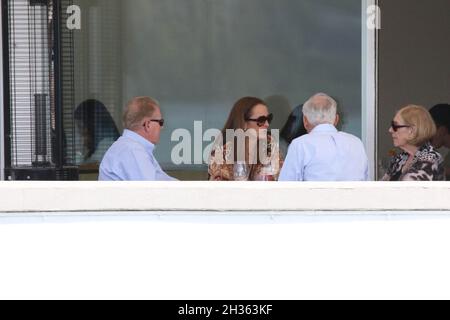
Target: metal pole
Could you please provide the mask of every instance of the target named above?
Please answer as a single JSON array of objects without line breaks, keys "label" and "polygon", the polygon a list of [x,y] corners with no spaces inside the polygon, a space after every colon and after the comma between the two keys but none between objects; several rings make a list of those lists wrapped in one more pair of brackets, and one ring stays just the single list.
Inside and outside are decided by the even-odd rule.
[{"label": "metal pole", "polygon": [[53,0],[53,52],[54,74],[54,88],[55,110],[55,133],[56,147],[53,151],[55,154],[55,163],[57,172],[62,172],[65,161],[64,157],[63,134],[64,136],[63,119],[63,103],[62,80],[61,55],[61,30],[62,26],[61,21],[61,0]]},{"label": "metal pole", "polygon": [[10,83],[9,74],[9,27],[8,23],[9,19],[8,14],[8,0],[1,0],[1,6],[0,25],[1,29],[0,38],[0,48],[1,52],[0,61],[0,77],[2,77],[1,81],[2,85],[0,87],[0,147],[1,145],[0,154],[0,176],[1,180],[5,180],[5,167],[11,167],[11,147],[10,134],[11,130],[10,125],[10,92],[9,87]]}]

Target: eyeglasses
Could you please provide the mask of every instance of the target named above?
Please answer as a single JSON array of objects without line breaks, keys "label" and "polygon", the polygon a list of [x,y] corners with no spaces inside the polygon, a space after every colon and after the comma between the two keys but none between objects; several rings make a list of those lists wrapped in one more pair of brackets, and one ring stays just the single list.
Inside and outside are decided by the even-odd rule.
[{"label": "eyeglasses", "polygon": [[270,124],[273,120],[273,114],[269,114],[268,116],[262,116],[256,119],[247,118],[244,120],[249,121],[256,122],[259,127],[262,127],[267,121]]},{"label": "eyeglasses", "polygon": [[[154,119],[150,119],[149,121],[151,122],[155,122],[159,124],[161,128],[162,127],[163,127],[165,123],[165,120],[163,119],[158,120]],[[145,122],[143,126],[144,126],[145,128],[146,124]]]},{"label": "eyeglasses", "polygon": [[393,120],[391,123],[391,128],[392,128],[394,132],[396,132],[401,128],[409,128],[412,126],[406,125],[400,125],[396,124]]}]

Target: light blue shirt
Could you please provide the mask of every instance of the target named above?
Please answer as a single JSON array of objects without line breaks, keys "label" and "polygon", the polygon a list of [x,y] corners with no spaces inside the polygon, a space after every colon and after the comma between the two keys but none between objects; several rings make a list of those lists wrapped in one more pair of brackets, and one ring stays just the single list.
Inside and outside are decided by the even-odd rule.
[{"label": "light blue shirt", "polygon": [[332,124],[323,124],[317,126],[308,134],[294,140],[291,144],[283,167],[280,174],[279,181],[368,181],[368,159],[363,144],[360,139],[350,134],[339,132]]},{"label": "light blue shirt", "polygon": [[99,181],[170,181],[177,180],[164,173],[157,161],[153,155],[154,145],[150,142],[138,134],[129,130],[124,130],[123,135],[108,149],[100,165]]}]

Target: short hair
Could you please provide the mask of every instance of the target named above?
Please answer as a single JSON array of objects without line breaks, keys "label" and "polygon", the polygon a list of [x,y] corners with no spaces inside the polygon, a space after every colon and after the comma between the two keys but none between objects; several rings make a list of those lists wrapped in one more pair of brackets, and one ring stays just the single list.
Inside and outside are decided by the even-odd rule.
[{"label": "short hair", "polygon": [[313,96],[304,104],[303,109],[303,113],[309,122],[314,126],[321,124],[334,124],[336,119],[337,113],[337,102],[332,98],[326,94],[322,93],[318,93]]},{"label": "short hair", "polygon": [[447,128],[447,129],[450,134],[450,104],[439,104],[437,105],[436,105],[430,109],[430,113],[433,119],[438,127],[442,126]]},{"label": "short hair", "polygon": [[140,126],[143,119],[147,117],[151,117],[159,106],[159,103],[155,99],[148,97],[136,97],[128,102],[123,116],[123,120],[124,128],[131,130],[135,130]]},{"label": "short hair", "polygon": [[437,131],[435,123],[431,115],[427,109],[421,106],[415,105],[408,105],[400,110],[398,114],[402,119],[406,125],[412,126],[414,131],[414,137],[408,141],[411,144],[419,147],[428,142],[434,137]]}]

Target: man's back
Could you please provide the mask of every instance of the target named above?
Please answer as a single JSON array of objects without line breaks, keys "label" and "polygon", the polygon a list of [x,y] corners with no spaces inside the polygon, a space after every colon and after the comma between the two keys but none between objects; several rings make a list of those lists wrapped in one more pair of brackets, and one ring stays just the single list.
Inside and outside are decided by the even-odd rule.
[{"label": "man's back", "polygon": [[123,135],[114,143],[106,153],[101,163],[100,168],[99,181],[172,181],[173,179],[163,172],[157,161],[153,156],[154,145],[130,130],[125,130]]},{"label": "man's back", "polygon": [[317,126],[310,134],[301,137],[293,141],[291,145],[282,170],[280,176],[280,181],[364,181],[368,180],[368,162],[364,147],[360,139],[350,134],[342,132],[338,132],[334,126],[327,124]]}]

